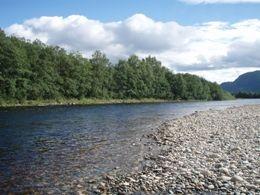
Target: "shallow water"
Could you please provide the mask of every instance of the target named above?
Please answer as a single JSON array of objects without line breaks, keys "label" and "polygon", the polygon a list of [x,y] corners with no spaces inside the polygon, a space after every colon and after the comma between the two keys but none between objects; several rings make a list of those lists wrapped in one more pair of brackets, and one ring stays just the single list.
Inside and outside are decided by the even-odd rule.
[{"label": "shallow water", "polygon": [[260,99],[252,99],[248,100],[221,101],[201,102],[165,103],[143,104],[96,105],[90,106],[66,106],[52,107],[18,108],[0,109],[0,193],[10,191],[17,192],[29,188],[56,190],[52,191],[57,193],[67,191],[66,186],[66,182],[71,183],[76,182],[82,178],[87,179],[111,171],[117,167],[123,170],[131,170],[138,167],[138,162],[142,157],[142,144],[140,144],[140,138],[157,127],[164,121],[186,115],[196,111],[212,109],[223,109],[228,107],[252,104],[260,104]]}]

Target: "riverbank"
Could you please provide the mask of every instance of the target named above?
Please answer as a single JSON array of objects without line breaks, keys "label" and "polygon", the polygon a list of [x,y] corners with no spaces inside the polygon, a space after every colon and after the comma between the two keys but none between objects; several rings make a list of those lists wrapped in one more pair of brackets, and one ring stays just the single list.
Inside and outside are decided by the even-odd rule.
[{"label": "riverbank", "polygon": [[5,102],[0,102],[0,108],[3,107],[23,107],[52,106],[59,106],[64,105],[62,106],[71,105],[93,105],[112,104],[129,104],[148,103],[154,103],[173,102],[180,102],[180,100],[171,100],[155,99],[151,98],[137,99],[90,99],[86,98],[84,99],[71,99],[65,100],[67,99],[49,100],[27,100],[20,102],[13,101]]},{"label": "riverbank", "polygon": [[[260,192],[259,158],[260,114],[260,105],[231,108],[224,110],[213,110],[198,112],[191,115],[167,122],[163,124],[154,132],[146,136],[144,136],[150,140],[145,147],[149,149],[145,153],[143,161],[141,162],[142,168],[138,171],[130,173],[111,173],[101,178],[101,180],[91,181],[87,188],[79,188],[78,192],[83,194],[87,192],[104,193],[130,193],[139,192],[148,194],[161,193],[171,194],[176,193],[224,193],[241,192],[254,194]],[[154,148],[159,149],[159,153],[153,153]]]},{"label": "riverbank", "polygon": [[[194,102],[211,101],[209,100],[192,100],[194,99],[186,100],[177,100],[157,99],[152,98],[134,99],[102,99],[88,98],[85,98],[81,99],[67,99],[47,100],[33,100],[15,101],[9,100],[11,101],[0,101],[0,108],[17,107],[34,107],[55,106],[60,106],[83,105],[94,105],[113,104],[131,104],[152,103],[164,103],[185,102]],[[231,98],[233,99],[225,99],[228,100],[235,100],[235,98]],[[224,100],[218,100],[221,101],[226,101]]]}]

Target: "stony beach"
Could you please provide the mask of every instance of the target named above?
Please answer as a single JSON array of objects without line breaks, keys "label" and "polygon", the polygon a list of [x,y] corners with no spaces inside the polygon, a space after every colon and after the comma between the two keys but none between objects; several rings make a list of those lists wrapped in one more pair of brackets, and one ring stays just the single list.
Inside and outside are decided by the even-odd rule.
[{"label": "stony beach", "polygon": [[260,149],[260,105],[252,105],[250,106],[235,107],[224,110],[211,110],[193,113],[191,115],[163,123],[158,129],[142,138],[148,140],[144,145],[144,157],[140,162],[140,169],[129,173],[124,173],[117,171],[104,175],[101,179],[88,181],[88,190],[84,187],[79,186],[78,190],[78,194],[92,193],[97,194],[188,194],[196,193],[221,194],[237,193],[244,194],[260,194],[260,163],[259,159]]}]

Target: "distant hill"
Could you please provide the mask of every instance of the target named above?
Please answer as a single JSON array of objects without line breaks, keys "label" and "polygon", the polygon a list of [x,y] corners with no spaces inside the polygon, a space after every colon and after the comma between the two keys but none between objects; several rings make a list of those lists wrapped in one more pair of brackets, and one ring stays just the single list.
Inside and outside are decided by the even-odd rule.
[{"label": "distant hill", "polygon": [[249,72],[241,75],[233,82],[225,82],[221,84],[221,86],[223,89],[232,93],[244,92],[249,93],[260,93],[260,71],[255,71],[253,72]]}]

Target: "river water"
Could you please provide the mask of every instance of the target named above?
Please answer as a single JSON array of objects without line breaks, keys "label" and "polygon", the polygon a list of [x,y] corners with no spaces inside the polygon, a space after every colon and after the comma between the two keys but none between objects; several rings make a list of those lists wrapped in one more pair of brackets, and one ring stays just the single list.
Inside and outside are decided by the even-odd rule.
[{"label": "river water", "polygon": [[48,189],[48,192],[59,193],[69,191],[66,186],[83,178],[88,179],[108,172],[115,169],[126,170],[128,171],[138,167],[138,161],[142,156],[142,148],[140,142],[142,135],[148,133],[160,125],[164,121],[172,119],[198,111],[212,109],[223,109],[228,107],[255,104],[260,104],[260,99],[249,99],[243,100],[200,102],[164,103],[142,104],[95,105],[87,106],[62,106],[0,109],[0,194],[8,192],[25,192],[31,189]]}]

